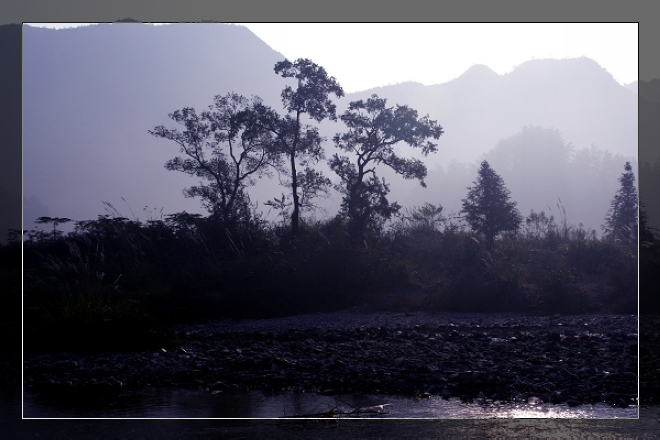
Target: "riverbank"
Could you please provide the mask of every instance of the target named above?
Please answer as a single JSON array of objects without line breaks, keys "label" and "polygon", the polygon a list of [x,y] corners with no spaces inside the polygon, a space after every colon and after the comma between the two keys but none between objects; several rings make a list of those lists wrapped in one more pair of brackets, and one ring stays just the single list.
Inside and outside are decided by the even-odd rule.
[{"label": "riverbank", "polygon": [[148,386],[171,386],[201,389],[209,393],[225,393],[233,390],[300,391],[328,394],[388,394],[393,395],[458,397],[465,401],[483,399],[494,402],[531,401],[577,405],[602,402],[623,407],[637,404],[638,377],[637,320],[635,316],[525,316],[509,314],[377,313],[353,309],[348,311],[263,320],[223,320],[176,327],[182,346],[145,352],[65,353],[38,354],[24,358],[24,386],[42,393],[114,394],[129,388]]}]

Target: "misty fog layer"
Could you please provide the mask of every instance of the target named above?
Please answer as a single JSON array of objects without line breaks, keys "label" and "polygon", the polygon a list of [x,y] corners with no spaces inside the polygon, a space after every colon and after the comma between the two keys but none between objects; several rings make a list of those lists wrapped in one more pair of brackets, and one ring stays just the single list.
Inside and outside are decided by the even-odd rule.
[{"label": "misty fog layer", "polygon": [[[273,65],[284,58],[242,26],[207,24],[158,26],[125,24],[105,25],[59,30],[24,27],[24,227],[30,229],[38,216],[67,217],[76,220],[94,219],[105,212],[103,201],[110,202],[123,216],[144,220],[182,211],[205,213],[199,200],[183,198],[182,190],[198,182],[183,174],[165,170],[164,163],[178,154],[177,145],[151,136],[147,131],[158,125],[173,126],[167,114],[187,106],[205,110],[216,96],[233,92],[261,96],[266,104],[281,109],[280,93],[285,83],[273,71]],[[407,105],[439,122],[446,131],[438,142],[438,153],[425,158],[429,171],[426,190],[414,181],[405,181],[384,169],[378,172],[392,185],[389,199],[409,208],[428,202],[444,206],[445,213],[457,212],[469,186],[474,181],[479,161],[485,158],[503,178],[524,217],[531,209],[560,217],[564,208],[568,223],[600,230],[626,161],[630,161],[637,176],[638,105],[636,92],[617,83],[603,68],[588,58],[565,60],[533,60],[502,77],[483,65],[474,66],[454,81],[431,86],[409,83],[371,89],[336,100],[338,114],[343,112],[350,101],[366,98],[375,92],[391,104]],[[261,181],[250,190],[250,198],[267,215],[265,202],[287,191],[274,179]],[[326,157],[335,152],[331,139],[334,134],[346,130],[343,124],[329,121],[319,125],[325,139]],[[340,207],[337,193],[323,203],[317,217],[334,216]],[[323,163],[318,167],[336,179]]]}]

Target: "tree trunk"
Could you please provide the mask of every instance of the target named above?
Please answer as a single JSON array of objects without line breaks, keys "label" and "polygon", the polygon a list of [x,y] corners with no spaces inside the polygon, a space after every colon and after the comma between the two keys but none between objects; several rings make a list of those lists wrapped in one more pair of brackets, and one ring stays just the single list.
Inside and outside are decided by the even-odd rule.
[{"label": "tree trunk", "polygon": [[293,237],[297,236],[299,231],[299,216],[300,206],[299,197],[297,191],[297,183],[296,158],[297,148],[300,132],[300,110],[298,110],[296,116],[296,130],[290,154],[290,158],[292,178],[292,187],[293,209],[291,220],[291,232]]},{"label": "tree trunk", "polygon": [[298,235],[299,229],[299,197],[297,191],[297,177],[295,159],[295,154],[291,154],[291,161],[292,183],[292,188],[293,210],[291,218],[291,232],[294,237]]},{"label": "tree trunk", "polygon": [[487,249],[492,250],[494,247],[494,234],[490,233],[487,233],[486,236],[486,245]]}]

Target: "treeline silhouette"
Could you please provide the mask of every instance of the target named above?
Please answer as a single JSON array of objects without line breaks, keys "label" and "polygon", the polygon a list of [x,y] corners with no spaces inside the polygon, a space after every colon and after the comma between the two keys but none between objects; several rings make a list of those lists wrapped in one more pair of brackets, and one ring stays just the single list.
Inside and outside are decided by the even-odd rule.
[{"label": "treeline silhouette", "polygon": [[[31,231],[23,243],[24,331],[26,349],[111,347],[130,349],[146,345],[174,343],[176,338],[168,328],[177,323],[225,317],[236,318],[259,318],[337,310],[358,306],[374,310],[418,311],[563,313],[637,313],[637,244],[598,237],[593,233],[567,225],[565,217],[558,223],[543,212],[529,214],[518,231],[503,233],[491,248],[481,237],[469,231],[461,222],[443,217],[439,206],[428,204],[403,214],[389,229],[371,232],[361,243],[351,239],[346,222],[338,218],[321,221],[303,220],[298,236],[292,237],[286,224],[272,224],[255,217],[228,226],[215,218],[182,212],[143,222],[107,213],[94,220],[77,222],[73,233]],[[658,241],[650,234],[642,244],[642,282],[657,281]],[[2,274],[6,305],[16,304],[18,287],[6,273]],[[0,247],[4,262],[16,261],[22,246],[19,240]],[[657,311],[659,302],[650,295],[642,298],[645,310],[652,305]]]}]

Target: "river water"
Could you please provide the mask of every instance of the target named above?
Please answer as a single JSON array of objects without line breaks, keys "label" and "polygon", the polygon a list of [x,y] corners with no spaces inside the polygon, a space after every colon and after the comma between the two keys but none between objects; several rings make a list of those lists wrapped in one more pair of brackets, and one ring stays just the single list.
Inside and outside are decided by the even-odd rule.
[{"label": "river water", "polygon": [[472,419],[495,418],[567,418],[638,419],[638,407],[615,408],[605,404],[587,405],[571,408],[566,405],[536,404],[525,403],[496,405],[485,402],[463,403],[457,399],[445,400],[437,396],[415,399],[396,396],[368,395],[323,395],[312,393],[295,393],[291,392],[269,395],[257,391],[236,393],[211,393],[185,389],[152,388],[134,392],[126,391],[111,398],[102,398],[55,395],[42,396],[25,389],[23,396],[23,417],[28,418],[167,418],[240,418],[323,417],[329,415],[342,418],[368,417],[389,418]]},{"label": "river water", "polygon": [[[396,438],[401,437],[456,438],[460,437],[493,438],[660,438],[660,406],[648,406],[638,409],[634,407],[623,409],[600,405],[571,408],[560,405],[508,405],[497,408],[431,398],[415,400],[389,396],[325,396],[287,393],[271,396],[258,393],[226,394],[211,394],[179,389],[154,389],[139,393],[126,393],[112,400],[82,401],[71,398],[39,396],[27,390],[23,395],[19,388],[10,391],[0,389],[1,438],[39,438],[54,439],[91,438],[96,440],[122,438],[165,439],[196,438],[355,438]],[[331,409],[353,411],[357,408],[389,403],[382,414],[372,413],[353,414],[331,419],[283,419],[278,417],[324,412]],[[268,419],[216,419],[225,417],[268,417]],[[44,420],[30,417],[57,418]]]}]

